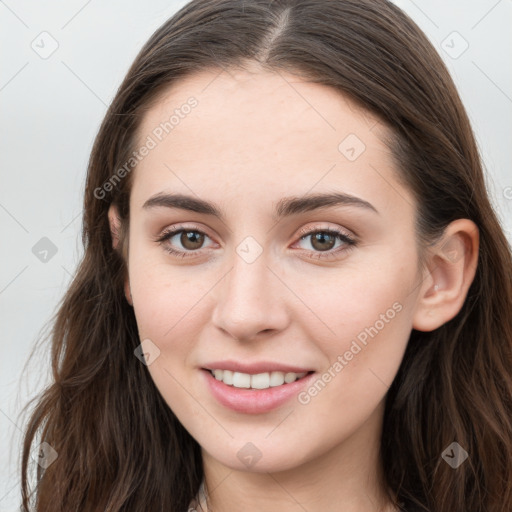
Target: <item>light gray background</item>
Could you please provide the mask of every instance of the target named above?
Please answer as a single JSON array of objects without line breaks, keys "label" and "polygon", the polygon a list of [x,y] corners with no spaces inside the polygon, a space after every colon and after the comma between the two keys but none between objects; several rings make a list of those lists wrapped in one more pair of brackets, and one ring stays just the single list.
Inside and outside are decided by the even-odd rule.
[{"label": "light gray background", "polygon": [[[82,252],[80,238],[82,198],[86,167],[93,140],[107,107],[133,59],[144,42],[162,23],[187,2],[155,0],[149,2],[123,1],[51,1],[47,2],[0,0],[0,34],[1,62],[0,85],[1,122],[0,153],[1,157],[0,220],[2,231],[0,278],[0,298],[2,329],[0,428],[0,511],[15,511],[19,505],[19,463],[22,422],[18,416],[22,406],[45,385],[50,375],[48,351],[41,351],[22,376],[22,370],[30,351],[67,287]],[[510,65],[512,50],[512,0],[437,0],[427,1],[395,0],[420,25],[444,58],[454,78],[471,119],[486,166],[492,198],[508,236],[512,241],[512,122],[512,69]],[[43,236],[49,238],[56,247],[55,255],[48,254],[46,263],[37,258],[32,249]],[[44,55],[57,44],[57,48],[50,56]]]}]

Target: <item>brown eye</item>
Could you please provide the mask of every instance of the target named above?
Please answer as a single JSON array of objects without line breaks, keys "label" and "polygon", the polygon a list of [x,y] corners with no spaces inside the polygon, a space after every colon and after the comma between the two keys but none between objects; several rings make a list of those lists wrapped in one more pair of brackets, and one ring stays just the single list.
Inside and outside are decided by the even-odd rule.
[{"label": "brown eye", "polygon": [[357,241],[347,234],[336,229],[326,228],[324,229],[305,229],[301,230],[301,235],[300,242],[306,242],[310,246],[306,248],[313,258],[318,259],[336,259],[346,254],[349,250],[357,245]]},{"label": "brown eye", "polygon": [[162,235],[155,239],[155,241],[162,245],[166,251],[173,255],[184,258],[197,255],[201,252],[200,250],[205,243],[205,239],[210,237],[198,229],[192,228],[186,228],[181,226],[170,230],[165,231]]},{"label": "brown eye", "polygon": [[326,232],[317,232],[311,235],[311,243],[312,247],[318,250],[323,251],[329,250],[333,248],[335,244],[336,240],[336,236],[333,235]]},{"label": "brown eye", "polygon": [[185,249],[190,250],[195,250],[200,248],[204,242],[204,234],[196,231],[190,231],[182,230],[180,238],[180,242]]}]

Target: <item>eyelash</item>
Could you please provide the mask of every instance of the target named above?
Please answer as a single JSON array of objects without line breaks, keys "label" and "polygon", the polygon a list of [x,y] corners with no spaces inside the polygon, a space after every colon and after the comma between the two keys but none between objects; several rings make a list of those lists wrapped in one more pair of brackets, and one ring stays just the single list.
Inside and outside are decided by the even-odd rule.
[{"label": "eyelash", "polygon": [[[357,241],[353,238],[340,230],[329,228],[322,229],[315,228],[311,229],[304,229],[300,231],[300,241],[314,234],[321,233],[332,235],[346,244],[346,246],[335,250],[331,249],[328,251],[312,251],[319,254],[313,258],[320,259],[330,259],[334,258],[341,252],[346,252],[352,249],[357,245]],[[193,250],[183,251],[174,249],[164,243],[172,238],[177,234],[184,232],[192,232],[207,236],[209,238],[207,234],[194,226],[186,227],[178,226],[164,232],[154,240],[164,247],[165,251],[172,255],[184,258],[192,257],[201,250]]]}]

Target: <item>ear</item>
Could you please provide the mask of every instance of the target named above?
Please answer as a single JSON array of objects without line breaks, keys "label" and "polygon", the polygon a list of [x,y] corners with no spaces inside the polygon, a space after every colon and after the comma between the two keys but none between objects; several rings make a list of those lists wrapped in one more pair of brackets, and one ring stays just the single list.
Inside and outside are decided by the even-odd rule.
[{"label": "ear", "polygon": [[[112,246],[114,250],[118,250],[119,242],[120,244],[121,223],[121,219],[119,215],[117,207],[113,203],[109,208],[108,212],[108,216],[110,228],[112,239]],[[129,281],[128,271],[127,270],[124,286],[125,295],[127,300],[129,304],[133,306]]]},{"label": "ear", "polygon": [[467,293],[476,273],[479,245],[479,233],[476,224],[468,219],[457,219],[448,225],[441,239],[433,248],[429,248],[428,258],[413,318],[413,328],[420,331],[432,331],[454,318],[463,306]]},{"label": "ear", "polygon": [[109,208],[108,212],[108,216],[110,227],[111,234],[112,238],[112,248],[117,249],[119,242],[120,238],[121,222],[120,216],[119,216],[117,207],[113,203]]}]

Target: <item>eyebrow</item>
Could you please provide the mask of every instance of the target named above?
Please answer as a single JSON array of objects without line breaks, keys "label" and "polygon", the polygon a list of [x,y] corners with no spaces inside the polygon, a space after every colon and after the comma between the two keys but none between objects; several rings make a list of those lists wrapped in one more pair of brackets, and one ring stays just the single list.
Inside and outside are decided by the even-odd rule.
[{"label": "eyebrow", "polygon": [[[370,203],[358,197],[342,193],[320,193],[301,196],[292,196],[283,198],[278,201],[273,212],[273,217],[276,221],[284,217],[295,215],[320,209],[338,206],[354,206],[366,209],[379,214],[376,208]],[[225,213],[216,205],[209,201],[195,197],[183,194],[171,194],[161,192],[149,198],[143,205],[143,209],[151,209],[157,207],[174,208],[214,216],[225,222]]]}]

